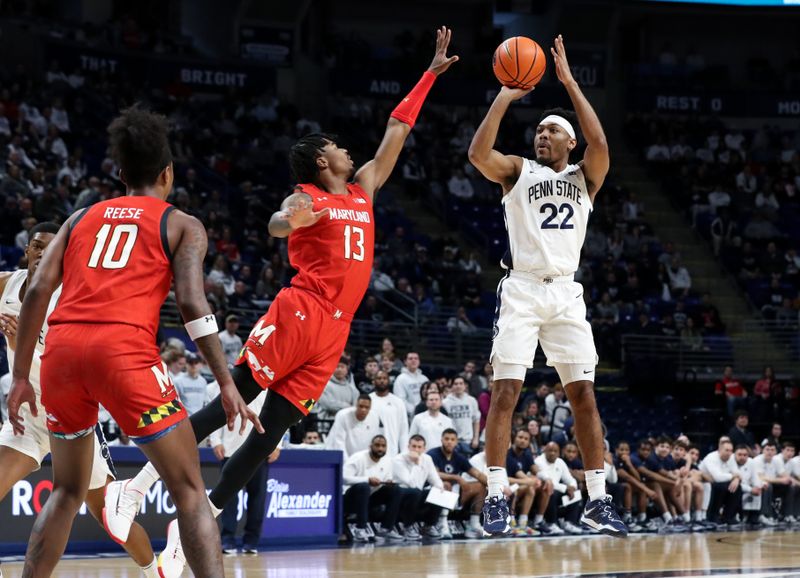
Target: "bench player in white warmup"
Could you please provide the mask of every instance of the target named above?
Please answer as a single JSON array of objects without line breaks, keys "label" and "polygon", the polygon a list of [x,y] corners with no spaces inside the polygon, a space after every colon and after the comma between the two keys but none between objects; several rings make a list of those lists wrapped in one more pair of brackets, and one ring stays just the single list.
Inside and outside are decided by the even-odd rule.
[{"label": "bench player in white warmup", "polygon": [[[0,500],[4,499],[16,483],[40,468],[43,460],[50,452],[50,439],[45,419],[46,412],[41,402],[40,375],[40,358],[43,353],[49,325],[45,322],[39,333],[39,337],[33,357],[29,378],[34,388],[39,415],[33,415],[27,405],[19,409],[26,429],[23,435],[15,435],[11,420],[4,422],[0,431],[0,470],[4,473],[0,477]],[[17,321],[29,281],[33,276],[47,247],[58,232],[59,224],[46,222],[35,225],[29,232],[29,239],[25,251],[27,268],[11,272],[0,272],[0,330],[7,342],[8,367],[13,368],[16,345]],[[91,477],[85,501],[90,512],[101,525],[105,487],[115,476],[114,470],[102,432],[96,425]],[[139,565],[145,578],[158,578],[157,565],[148,534],[140,525],[136,524],[123,544],[133,560]],[[60,286],[52,295],[48,309],[48,317],[56,305],[61,294]]]},{"label": "bench player in white warmup", "polygon": [[[593,390],[595,367],[598,360],[584,302],[582,286],[573,280],[579,261],[594,198],[609,170],[609,151],[601,123],[570,72],[561,35],[551,49],[558,78],[566,88],[576,113],[560,110],[546,111],[537,128],[534,143],[535,160],[503,154],[493,149],[500,123],[511,102],[528,94],[530,90],[502,88],[477,131],[469,148],[469,160],[486,178],[501,185],[509,248],[502,265],[508,270],[498,287],[493,347],[491,357],[494,373],[492,399],[486,426],[486,454],[488,469],[488,495],[484,507],[484,530],[494,535],[510,532],[509,509],[502,489],[509,484],[504,466],[512,415],[528,368],[532,367],[538,341],[562,381],[575,414],[575,431],[585,466],[589,498],[581,522],[589,527],[614,536],[627,536],[627,530],[606,494],[601,425]],[[576,116],[587,143],[583,161],[570,165],[568,156],[578,143],[574,123],[569,119]]]}]

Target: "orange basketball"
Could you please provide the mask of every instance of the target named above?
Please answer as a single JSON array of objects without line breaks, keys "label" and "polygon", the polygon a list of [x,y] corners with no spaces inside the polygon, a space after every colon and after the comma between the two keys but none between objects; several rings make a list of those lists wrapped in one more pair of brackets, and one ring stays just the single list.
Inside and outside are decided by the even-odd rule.
[{"label": "orange basketball", "polygon": [[492,65],[495,76],[502,84],[510,88],[518,88],[527,89],[536,85],[544,75],[546,68],[546,59],[543,49],[534,41],[528,37],[519,36],[507,39],[500,44],[494,52]]}]

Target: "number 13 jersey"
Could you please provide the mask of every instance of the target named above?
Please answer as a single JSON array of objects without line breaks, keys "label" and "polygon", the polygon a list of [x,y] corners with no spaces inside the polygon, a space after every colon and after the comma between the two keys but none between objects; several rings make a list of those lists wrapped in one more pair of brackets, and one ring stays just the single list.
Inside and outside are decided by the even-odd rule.
[{"label": "number 13 jersey", "polygon": [[581,250],[585,237],[592,206],[582,168],[576,164],[569,165],[560,173],[529,159],[523,159],[522,169],[516,184],[502,199],[505,223],[508,237],[508,250],[502,260],[503,267],[542,276],[560,276],[571,275],[578,269]]},{"label": "number 13 jersey", "polygon": [[309,291],[318,295],[344,312],[352,315],[356,312],[369,285],[373,262],[375,237],[373,207],[370,198],[358,184],[348,183],[348,195],[335,195],[322,190],[312,184],[297,185],[298,190],[312,197],[314,212],[328,207],[330,213],[311,226],[297,229],[289,235],[288,250],[290,265],[298,271],[290,283],[293,287]]},{"label": "number 13 jersey", "polygon": [[154,344],[158,326],[160,309],[168,293],[172,280],[171,257],[167,236],[167,217],[174,207],[162,200],[146,196],[125,196],[94,204],[73,222],[63,260],[63,290],[58,304],[48,321],[51,327],[61,324],[123,324],[138,327],[150,333]]}]

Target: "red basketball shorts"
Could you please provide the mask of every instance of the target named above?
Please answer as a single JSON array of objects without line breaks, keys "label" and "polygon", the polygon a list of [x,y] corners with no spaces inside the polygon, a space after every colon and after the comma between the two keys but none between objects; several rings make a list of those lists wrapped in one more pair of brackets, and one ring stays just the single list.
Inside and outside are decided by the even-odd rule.
[{"label": "red basketball shorts", "polygon": [[98,404],[102,404],[126,434],[144,442],[187,417],[165,365],[161,360],[152,334],[134,326],[102,324],[64,324],[50,327],[46,340],[46,346],[41,365],[42,402],[47,413],[47,428],[55,435],[61,437],[78,437],[91,430],[98,421]]},{"label": "red basketball shorts", "polygon": [[301,289],[291,287],[281,290],[265,315],[261,317],[252,330],[236,364],[247,363],[255,379],[263,388],[267,388],[283,396],[307,415],[319,399],[340,360],[349,336],[352,315],[340,311],[332,304],[312,293]]}]

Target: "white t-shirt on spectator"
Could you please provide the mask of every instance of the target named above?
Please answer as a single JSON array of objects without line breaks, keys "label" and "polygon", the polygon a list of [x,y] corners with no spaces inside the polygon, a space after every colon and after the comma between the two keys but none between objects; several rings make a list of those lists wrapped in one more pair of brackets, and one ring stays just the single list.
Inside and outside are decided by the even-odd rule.
[{"label": "white t-shirt on spectator", "polygon": [[231,366],[235,363],[242,348],[243,344],[241,338],[236,334],[230,334],[226,329],[219,332],[219,336],[226,359],[228,364]]},{"label": "white t-shirt on spectator", "polygon": [[785,472],[780,454],[775,455],[770,462],[765,461],[765,456],[762,454],[753,458],[753,465],[760,479],[769,478],[777,478],[785,475]]},{"label": "white t-shirt on spectator", "polygon": [[439,476],[431,457],[427,453],[423,453],[419,458],[419,463],[413,463],[407,452],[396,456],[392,459],[392,465],[393,481],[403,487],[408,488],[423,489],[426,484],[438,488],[443,488],[443,482]]},{"label": "white t-shirt on spectator", "polygon": [[207,381],[199,374],[193,378],[187,373],[182,373],[174,380],[174,384],[178,392],[180,399],[190,417],[204,406],[207,396]]},{"label": "white t-shirt on spectator", "polygon": [[706,473],[711,476],[714,482],[730,482],[735,474],[739,473],[738,467],[732,453],[730,458],[726,462],[722,461],[718,451],[713,451],[706,456],[701,462],[699,467],[701,472]]},{"label": "white t-shirt on spectator", "polygon": [[356,417],[356,407],[349,407],[337,412],[332,426],[326,438],[327,449],[343,451],[343,459],[347,460],[349,456],[369,448],[374,436],[382,433],[378,412],[371,409],[363,421],[359,421]]},{"label": "white t-shirt on spectator", "polygon": [[748,458],[746,463],[742,465],[737,465],[741,478],[741,483],[742,491],[746,493],[751,493],[753,488],[763,487],[764,483],[758,476],[757,469],[753,458]]},{"label": "white t-shirt on spectator", "polygon": [[465,392],[460,398],[452,393],[446,397],[443,402],[443,407],[447,410],[448,414],[454,425],[454,429],[458,432],[459,441],[469,443],[472,441],[474,432],[473,428],[473,424],[480,421],[480,411],[476,399]]},{"label": "white t-shirt on spectator", "polygon": [[790,460],[786,466],[786,470],[789,475],[799,480],[800,480],[800,456],[796,456]]},{"label": "white t-shirt on spectator", "polygon": [[417,434],[422,436],[426,441],[426,450],[430,450],[441,446],[441,437],[444,430],[449,428],[453,428],[453,422],[450,418],[441,413],[436,416],[431,416],[429,410],[414,416],[409,429],[409,437]]},{"label": "white t-shirt on spectator", "polygon": [[404,367],[401,372],[394,381],[393,390],[394,394],[405,402],[407,415],[411,418],[414,414],[414,410],[421,400],[420,393],[420,388],[423,383],[429,380],[419,368],[413,373]]},{"label": "white t-shirt on spectator", "polygon": [[714,211],[719,207],[725,207],[729,206],[731,202],[731,198],[728,192],[722,191],[713,191],[708,194],[708,200],[709,204]]},{"label": "white t-shirt on spectator", "polygon": [[568,417],[572,415],[571,406],[565,396],[561,401],[557,400],[553,392],[545,397],[545,409],[547,418],[551,420],[553,410],[557,407],[566,407],[571,411],[559,410],[556,415],[552,425],[556,428],[563,429],[564,423]]},{"label": "white t-shirt on spectator", "polygon": [[400,398],[391,393],[383,397],[379,396],[376,392],[371,392],[370,396],[372,403],[371,413],[375,412],[379,417],[383,427],[383,433],[387,440],[387,455],[393,457],[401,453],[408,443],[408,431],[409,427],[405,404]]},{"label": "white t-shirt on spectator", "polygon": [[563,459],[558,458],[552,463],[548,462],[545,454],[540,454],[534,461],[538,470],[537,477],[544,481],[550,480],[555,484],[562,484],[572,487],[577,488],[578,485],[576,480],[572,475]]},{"label": "white t-shirt on spectator", "polygon": [[448,180],[448,191],[454,196],[463,199],[468,199],[472,198],[474,194],[474,190],[469,179],[465,177],[460,178],[454,175]]},{"label": "white t-shirt on spectator", "polygon": [[[343,467],[343,475],[344,491],[354,484],[363,483],[368,483],[369,478],[373,477],[383,481],[393,481],[393,464],[392,459],[386,454],[376,462],[372,458],[370,454],[370,449],[365,449],[352,454],[345,461]],[[379,486],[370,486],[371,494],[381,487]]]}]

